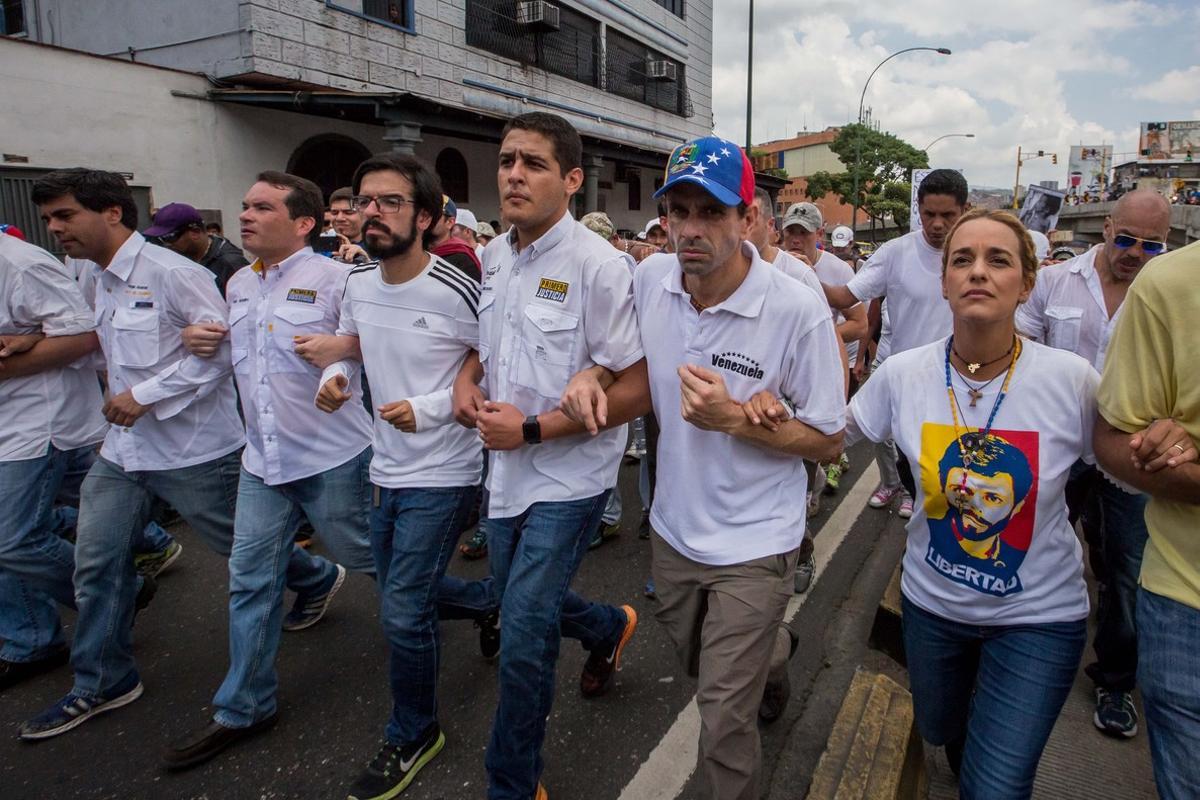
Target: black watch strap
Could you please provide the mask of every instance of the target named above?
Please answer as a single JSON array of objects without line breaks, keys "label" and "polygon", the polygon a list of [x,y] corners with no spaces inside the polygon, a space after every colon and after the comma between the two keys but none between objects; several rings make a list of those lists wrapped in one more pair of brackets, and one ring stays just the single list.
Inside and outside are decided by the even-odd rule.
[{"label": "black watch strap", "polygon": [[541,430],[540,423],[536,415],[529,415],[522,424],[522,433],[524,442],[528,444],[537,444],[541,443]]}]

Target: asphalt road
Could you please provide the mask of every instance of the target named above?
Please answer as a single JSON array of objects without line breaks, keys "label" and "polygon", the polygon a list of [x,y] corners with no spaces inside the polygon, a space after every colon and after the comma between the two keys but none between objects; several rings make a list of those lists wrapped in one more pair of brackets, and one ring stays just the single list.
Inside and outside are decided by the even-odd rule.
[{"label": "asphalt road", "polygon": [[[181,524],[173,531],[186,548],[182,558],[161,580],[157,599],[139,618],[135,642],[145,693],[135,704],[101,716],[60,737],[31,745],[15,740],[16,725],[70,689],[67,667],[0,694],[0,725],[13,734],[0,740],[0,794],[7,800],[54,798],[205,798],[227,800],[279,798],[339,798],[380,742],[389,707],[385,644],[377,622],[375,584],[364,576],[351,576],[323,622],[308,631],[284,634],[278,664],[280,722],[271,732],[244,743],[210,763],[182,774],[164,773],[158,762],[166,742],[204,724],[210,715],[209,703],[227,668],[226,566]],[[622,535],[587,556],[573,587],[586,598],[636,607],[641,621],[610,694],[586,701],[576,687],[586,654],[572,641],[564,641],[555,707],[549,722],[543,780],[555,800],[666,800],[698,796],[701,777],[693,774],[695,737],[686,713],[694,692],[641,590],[649,572],[649,543],[637,538],[636,466],[625,466],[621,478],[626,505]],[[903,545],[895,514],[862,509],[863,490],[874,487],[874,473],[863,476],[855,507],[837,513],[839,504],[870,460],[869,449],[855,448],[841,494],[827,499],[812,523],[818,534],[818,558],[828,561],[792,621],[803,643],[791,666],[794,696],[785,717],[762,732],[767,776],[763,797],[802,797],[852,671],[865,647],[865,628]],[[486,777],[483,762],[495,702],[495,668],[480,658],[475,629],[465,621],[444,624],[440,719],[448,744],[403,796],[415,800],[454,800],[484,797]],[[450,571],[468,577],[482,577],[487,564],[454,558]],[[832,514],[838,530],[825,530]]]}]

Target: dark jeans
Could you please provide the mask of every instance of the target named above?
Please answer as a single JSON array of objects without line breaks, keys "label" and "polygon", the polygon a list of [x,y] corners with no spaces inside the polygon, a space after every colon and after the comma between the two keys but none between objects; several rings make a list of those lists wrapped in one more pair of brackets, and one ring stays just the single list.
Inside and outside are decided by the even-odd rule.
[{"label": "dark jeans", "polygon": [[1200,796],[1200,693],[1200,610],[1143,589],[1138,590],[1137,615],[1140,640],[1138,680],[1141,686],[1157,789],[1162,800],[1194,800]]},{"label": "dark jeans", "polygon": [[446,569],[477,496],[477,486],[460,487],[375,488],[370,514],[371,545],[380,589],[380,620],[390,647],[390,675],[393,709],[386,731],[387,741],[400,746],[415,742],[437,718],[436,692],[440,660],[439,601]]},{"label": "dark jeans", "polygon": [[961,800],[1016,800],[1030,797],[1039,759],[1071,688],[1086,641],[1086,620],[1013,626],[986,626],[961,624],[924,611],[904,597],[902,601],[903,629],[917,727],[923,738],[934,745],[958,745],[963,747],[959,786]]},{"label": "dark jeans", "polygon": [[1079,462],[1073,467],[1067,489],[1069,514],[1080,518],[1089,553],[1089,563],[1098,583],[1097,628],[1093,645],[1097,659],[1086,667],[1086,672],[1096,685],[1112,691],[1132,692],[1136,684],[1138,642],[1136,624],[1137,589],[1143,554],[1148,536],[1144,518],[1147,496],[1127,493],[1106,479],[1095,468]]},{"label": "dark jeans", "polygon": [[517,517],[486,519],[491,571],[501,603],[502,637],[499,671],[499,700],[485,760],[489,781],[488,800],[528,800],[533,797],[543,766],[541,752],[554,694],[556,665],[562,634],[578,639],[587,651],[617,643],[625,624],[624,614],[614,607],[587,602],[568,588],[599,525],[608,492],[592,497],[573,501],[537,503]]}]

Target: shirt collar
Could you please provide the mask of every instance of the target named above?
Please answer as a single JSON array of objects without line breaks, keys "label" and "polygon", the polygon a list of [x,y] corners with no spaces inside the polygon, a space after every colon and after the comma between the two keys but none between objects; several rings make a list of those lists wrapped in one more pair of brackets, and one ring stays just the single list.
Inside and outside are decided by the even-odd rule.
[{"label": "shirt collar", "polygon": [[124,282],[128,281],[136,262],[137,257],[146,243],[145,238],[135,230],[115,253],[109,265],[105,271]]},{"label": "shirt collar", "polygon": [[[761,311],[770,283],[773,267],[765,262],[750,242],[742,241],[742,251],[751,261],[750,269],[742,282],[727,299],[709,308],[716,310],[728,311],[743,317],[756,318]],[[688,295],[683,286],[682,271],[676,258],[676,265],[663,277],[661,284],[668,291],[678,295]]]},{"label": "shirt collar", "polygon": [[315,253],[310,246],[306,246],[276,264],[270,265],[264,265],[260,258],[256,258],[251,267],[255,273],[261,277],[264,275],[264,271],[279,270],[281,273],[291,266],[300,262]]},{"label": "shirt collar", "polygon": [[1078,274],[1082,274],[1085,279],[1090,278],[1095,272],[1095,259],[1099,249],[1103,245],[1097,245],[1072,260],[1069,263],[1069,271]]},{"label": "shirt collar", "polygon": [[[574,220],[568,210],[545,234],[529,245],[535,255],[540,255],[548,251],[566,238],[574,225]],[[518,235],[516,227],[512,226],[508,234],[508,242],[514,254],[518,255]]]}]

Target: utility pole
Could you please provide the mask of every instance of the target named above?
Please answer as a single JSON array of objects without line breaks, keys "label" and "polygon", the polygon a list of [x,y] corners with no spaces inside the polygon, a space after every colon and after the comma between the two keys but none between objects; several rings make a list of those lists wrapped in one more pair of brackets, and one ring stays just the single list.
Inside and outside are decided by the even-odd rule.
[{"label": "utility pole", "polygon": [[1012,204],[1012,209],[1018,209],[1018,194],[1020,183],[1020,172],[1022,164],[1021,154],[1022,155],[1021,146],[1018,146],[1017,160],[1016,165],[1016,175],[1014,185],[1014,193]]},{"label": "utility pole", "polygon": [[752,96],[753,76],[754,0],[749,0],[748,36],[747,79],[746,131],[745,142],[746,155],[749,157],[752,144]]}]

